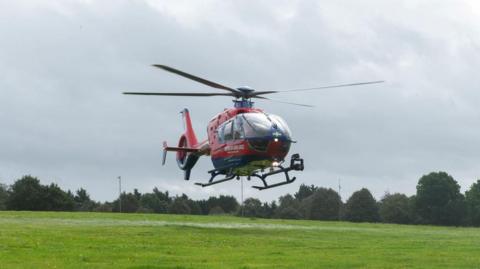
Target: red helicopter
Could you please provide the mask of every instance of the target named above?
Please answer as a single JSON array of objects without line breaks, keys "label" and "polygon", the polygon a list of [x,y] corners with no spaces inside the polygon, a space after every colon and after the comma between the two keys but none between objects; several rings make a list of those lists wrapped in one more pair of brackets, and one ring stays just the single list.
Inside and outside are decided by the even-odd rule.
[{"label": "red helicopter", "polygon": [[[225,96],[234,97],[234,107],[225,110],[211,119],[207,127],[207,139],[199,142],[192,127],[189,111],[185,109],[181,112],[183,116],[185,131],[180,137],[177,147],[168,146],[165,141],[164,144],[162,165],[165,165],[167,151],[175,151],[177,163],[180,169],[184,170],[184,179],[189,181],[191,170],[201,156],[211,156],[214,168],[208,172],[210,176],[208,183],[194,183],[200,186],[205,187],[246,176],[249,181],[252,177],[261,179],[263,186],[252,186],[259,190],[267,189],[291,183],[297,178],[289,176],[289,171],[304,171],[304,161],[299,154],[293,154],[287,166],[282,166],[289,151],[291,144],[296,142],[292,139],[290,129],[284,120],[279,116],[267,113],[261,109],[254,108],[252,98],[275,101],[290,104],[311,107],[310,105],[292,103],[273,100],[263,95],[277,93],[281,91],[256,91],[249,87],[232,88],[189,74],[174,68],[163,65],[153,65],[153,66],[223,91],[212,93],[190,93],[174,92],[170,93],[150,92],[124,92],[124,94],[137,95],[207,97],[212,96]],[[379,83],[384,81],[365,82],[283,91],[288,92],[314,90]],[[278,183],[270,184],[266,181],[267,177],[284,172],[285,180]],[[225,175],[222,179],[214,179],[220,175]]]}]

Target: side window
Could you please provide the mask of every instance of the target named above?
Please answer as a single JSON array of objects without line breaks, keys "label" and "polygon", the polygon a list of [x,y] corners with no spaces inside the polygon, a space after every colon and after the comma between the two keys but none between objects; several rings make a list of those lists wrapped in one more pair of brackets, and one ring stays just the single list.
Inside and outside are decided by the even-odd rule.
[{"label": "side window", "polygon": [[227,141],[233,140],[232,123],[232,121],[230,121],[226,123],[224,129],[224,140]]},{"label": "side window", "polygon": [[243,139],[244,137],[242,125],[243,124],[242,119],[241,117],[236,117],[233,124],[233,138],[234,140]]},{"label": "side window", "polygon": [[224,125],[217,128],[218,132],[218,134],[217,135],[219,143],[224,143]]}]

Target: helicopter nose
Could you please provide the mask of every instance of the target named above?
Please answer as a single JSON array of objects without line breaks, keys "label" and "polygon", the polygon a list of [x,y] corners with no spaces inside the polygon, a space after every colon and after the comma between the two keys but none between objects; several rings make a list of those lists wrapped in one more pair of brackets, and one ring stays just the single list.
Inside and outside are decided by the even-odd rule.
[{"label": "helicopter nose", "polygon": [[269,144],[268,151],[270,155],[273,159],[283,160],[283,159],[287,154],[289,150],[291,142],[289,140],[280,138],[278,137],[273,137]]},{"label": "helicopter nose", "polygon": [[273,137],[271,138],[254,138],[248,139],[249,146],[256,151],[266,153],[274,159],[283,160],[283,158],[288,152],[290,147],[291,141],[283,137]]}]

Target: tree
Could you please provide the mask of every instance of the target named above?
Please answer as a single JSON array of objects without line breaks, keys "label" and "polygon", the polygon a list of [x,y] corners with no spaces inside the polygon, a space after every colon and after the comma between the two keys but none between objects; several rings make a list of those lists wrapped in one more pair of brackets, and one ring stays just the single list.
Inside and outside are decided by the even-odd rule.
[{"label": "tree", "polygon": [[154,193],[146,193],[141,196],[140,201],[140,207],[152,210],[152,212],[157,213],[167,213],[168,209],[168,203],[165,201],[160,200],[156,194]]},{"label": "tree", "polygon": [[0,183],[0,210],[6,210],[7,208],[7,202],[9,195],[8,189],[6,185]]},{"label": "tree", "polygon": [[353,193],[351,197],[347,201],[345,211],[345,219],[349,221],[356,222],[377,222],[379,219],[377,203],[368,189],[362,187],[362,189]]},{"label": "tree", "polygon": [[38,210],[44,210],[44,205],[43,196],[44,192],[39,180],[37,178],[27,175],[16,181],[14,183],[11,188],[11,193],[7,201],[7,209],[12,210],[29,210],[33,211]]},{"label": "tree", "polygon": [[80,211],[91,211],[96,207],[96,203],[90,199],[90,197],[86,190],[82,188],[81,188],[77,190],[75,195],[73,199],[74,199],[75,205],[75,210]]},{"label": "tree", "polygon": [[409,199],[406,195],[398,193],[392,194],[386,193],[382,199],[380,205],[379,211],[381,220],[384,222],[389,223],[408,224],[412,222],[412,216],[411,207]]},{"label": "tree", "polygon": [[153,190],[153,192],[157,197],[160,201],[165,201],[168,205],[172,200],[172,199],[169,195],[168,191],[165,191],[165,193],[161,192],[156,186]]},{"label": "tree", "polygon": [[342,204],[341,198],[337,192],[330,188],[329,189],[323,188],[318,188],[308,197],[302,200],[302,209],[304,213],[305,218],[315,220],[338,220],[340,216],[340,211]]},{"label": "tree", "polygon": [[300,211],[299,210],[300,206],[300,202],[291,195],[289,194],[279,197],[279,205],[275,211],[275,217],[279,218],[290,219],[300,219],[303,217]]},{"label": "tree", "polygon": [[314,185],[308,186],[304,184],[301,184],[298,191],[294,194],[295,199],[296,199],[299,201],[301,201],[312,195],[318,188],[315,186]]},{"label": "tree", "polygon": [[244,216],[251,217],[259,217],[261,216],[261,212],[262,204],[260,200],[255,198],[249,198],[245,200],[243,206],[243,212]]},{"label": "tree", "polygon": [[288,194],[287,195],[281,196],[279,198],[279,207],[277,208],[283,208],[292,207],[298,209],[300,205],[299,201],[295,199],[292,195]]},{"label": "tree", "polygon": [[[125,192],[121,194],[121,212],[132,213],[136,213],[140,206],[140,202],[137,199],[135,194],[131,193],[125,193]],[[119,203],[118,199],[113,202],[113,212],[120,212]]]},{"label": "tree", "polygon": [[75,202],[79,203],[80,204],[90,201],[91,201],[90,197],[86,190],[82,188],[81,188],[76,191],[76,194],[74,198]]},{"label": "tree", "polygon": [[206,215],[208,215],[211,208],[209,207],[208,202],[207,200],[203,199],[201,200],[197,200],[197,203],[201,210],[201,214]]},{"label": "tree", "polygon": [[68,193],[64,191],[54,183],[53,183],[49,185],[42,188],[43,193],[42,194],[43,209],[42,207],[41,210],[52,211],[72,211],[74,207],[74,199],[73,195]]},{"label": "tree", "polygon": [[133,196],[134,194],[135,199],[138,201],[140,200],[142,195],[138,190],[138,189],[135,188],[134,191]]},{"label": "tree", "polygon": [[451,176],[444,172],[433,172],[421,177],[417,185],[417,189],[415,205],[415,209],[422,223],[441,225],[459,225],[463,223],[466,211],[466,206],[464,198],[460,191],[460,187],[456,181]]},{"label": "tree", "polygon": [[172,214],[190,214],[191,212],[191,210],[186,201],[180,197],[176,197],[170,205],[168,209],[168,212]]},{"label": "tree", "polygon": [[302,215],[297,208],[290,206],[286,207],[279,207],[276,211],[276,217],[282,219],[302,219]]},{"label": "tree", "polygon": [[259,217],[264,218],[270,218],[274,216],[277,206],[274,200],[273,202],[269,204],[270,203],[264,202],[260,208]]},{"label": "tree", "polygon": [[189,198],[186,194],[183,193],[179,198],[178,195],[175,199],[175,201],[179,199],[182,200],[187,205],[188,209],[188,213],[176,213],[179,214],[190,214],[197,215],[202,214],[202,210],[201,203],[193,200]]},{"label": "tree", "polygon": [[189,206],[190,210],[190,214],[197,215],[198,215],[202,214],[202,210],[201,206],[199,202],[191,199],[187,199],[186,201],[188,206]]},{"label": "tree", "polygon": [[216,207],[211,208],[209,212],[209,215],[221,215],[225,214],[224,210],[219,206],[214,206]]},{"label": "tree", "polygon": [[37,178],[30,176],[25,176],[13,183],[11,194],[7,202],[7,208],[13,210],[29,210],[36,211],[40,210],[49,211],[71,211],[74,207],[74,198],[71,192],[65,192],[57,185],[53,183],[47,186],[41,185],[39,180]]},{"label": "tree", "polygon": [[469,223],[470,224],[476,226],[480,226],[480,180],[477,180],[470,188],[465,194],[466,201],[467,207],[467,212]]},{"label": "tree", "polygon": [[220,195],[217,199],[217,197],[210,197],[207,201],[208,212],[209,211],[215,207],[221,207],[224,212],[227,213],[233,213],[237,211],[239,205],[235,197],[231,196]]},{"label": "tree", "polygon": [[275,215],[275,213],[278,207],[276,203],[276,201],[272,201],[270,204],[269,208],[268,213],[269,218],[273,218]]}]

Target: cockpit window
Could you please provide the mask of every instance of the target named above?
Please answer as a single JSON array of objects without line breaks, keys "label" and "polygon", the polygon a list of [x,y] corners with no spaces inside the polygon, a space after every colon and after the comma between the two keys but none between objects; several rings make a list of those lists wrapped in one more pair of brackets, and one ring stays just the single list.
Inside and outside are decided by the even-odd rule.
[{"label": "cockpit window", "polygon": [[233,139],[232,126],[232,121],[228,121],[224,127],[224,140],[226,141],[231,140]]},{"label": "cockpit window", "polygon": [[222,124],[218,129],[218,139],[220,143],[224,143],[228,141],[237,140],[247,138],[263,137],[280,134],[286,136],[289,140],[291,136],[290,129],[284,120],[278,116],[270,114],[260,113],[244,113],[238,115],[234,118]]},{"label": "cockpit window", "polygon": [[217,130],[218,130],[217,138],[218,138],[219,143],[223,143],[224,141],[224,126],[220,126]]},{"label": "cockpit window", "polygon": [[[285,121],[278,116],[261,113],[245,113],[240,115],[243,121],[242,124],[245,135],[245,137],[255,137],[268,136],[273,131],[277,130],[281,132],[290,139],[291,133]],[[240,116],[237,116],[238,119]]]},{"label": "cockpit window", "polygon": [[269,135],[271,130],[272,124],[265,114],[259,113],[244,113],[246,114],[242,114],[243,122],[243,127],[245,134],[246,137],[250,137],[267,136]]},{"label": "cockpit window", "polygon": [[242,125],[243,125],[243,121],[242,118],[237,116],[234,121],[233,124],[233,139],[235,140],[239,139],[243,139],[245,137],[244,132]]},{"label": "cockpit window", "polygon": [[284,120],[278,116],[276,115],[269,115],[270,118],[286,136],[290,138],[291,136],[291,132],[288,126]]}]

